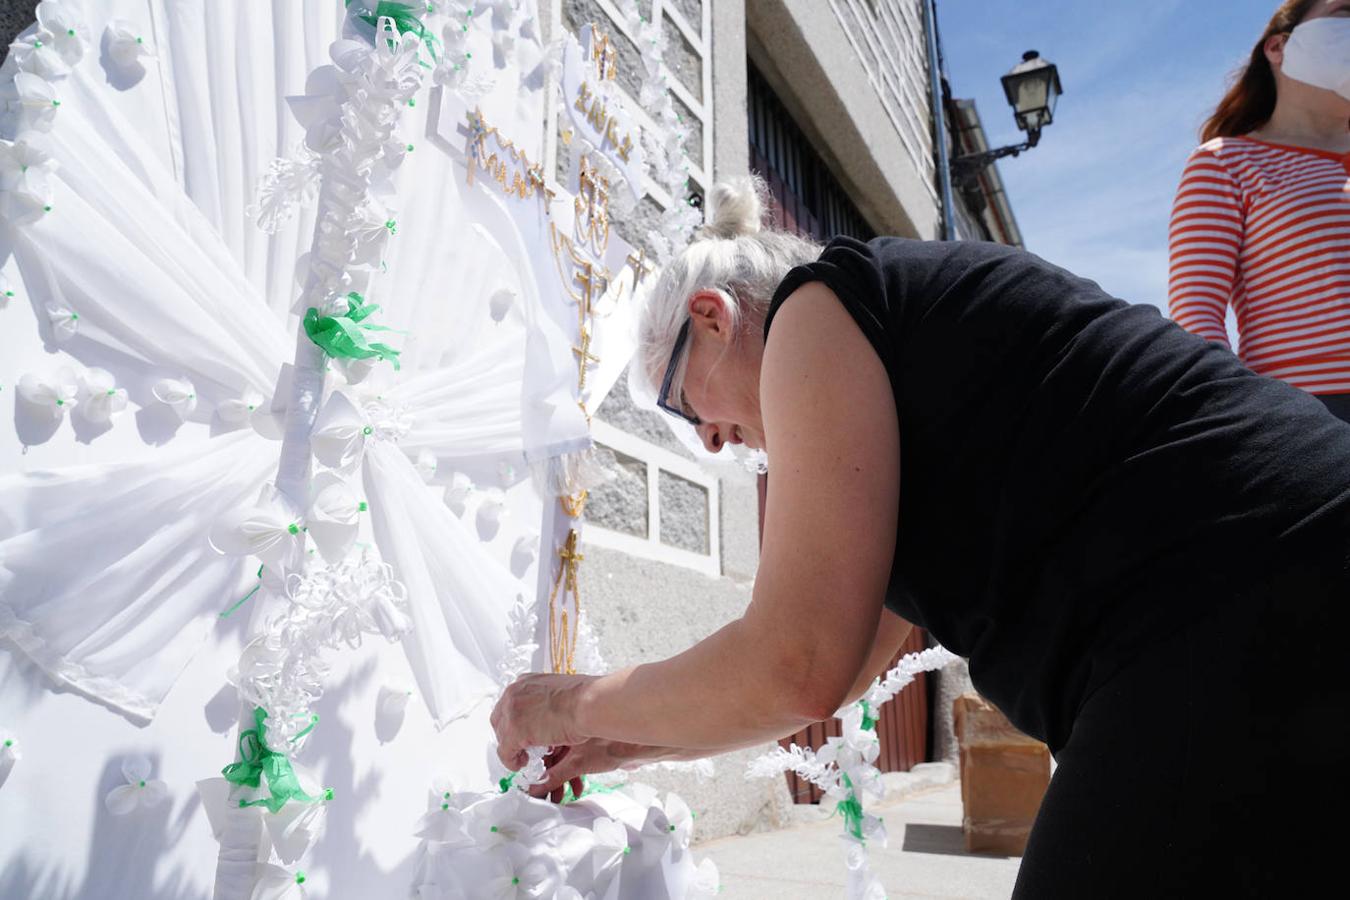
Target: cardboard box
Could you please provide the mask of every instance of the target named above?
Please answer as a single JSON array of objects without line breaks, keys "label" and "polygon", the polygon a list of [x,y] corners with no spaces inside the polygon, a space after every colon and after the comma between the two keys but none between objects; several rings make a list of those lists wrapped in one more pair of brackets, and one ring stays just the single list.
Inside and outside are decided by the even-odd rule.
[{"label": "cardboard box", "polygon": [[967,851],[1017,856],[1023,855],[1029,834],[1050,779],[1050,755],[1047,746],[1017,731],[1002,713],[977,694],[967,693],[957,698],[953,704],[955,727],[960,754],[960,773],[963,804],[963,830]]}]

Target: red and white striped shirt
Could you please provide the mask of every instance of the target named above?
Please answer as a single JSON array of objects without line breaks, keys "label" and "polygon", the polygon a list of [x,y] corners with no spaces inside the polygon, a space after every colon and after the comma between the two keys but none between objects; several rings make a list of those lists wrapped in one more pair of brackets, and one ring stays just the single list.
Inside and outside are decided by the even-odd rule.
[{"label": "red and white striped shirt", "polygon": [[1190,155],[1177,195],[1171,221],[1169,304],[1172,318],[1192,333],[1227,344],[1224,307],[1231,302],[1238,325],[1240,359],[1256,372],[1282,379],[1314,394],[1350,393],[1350,154],[1287,146],[1242,137],[1212,139]]}]

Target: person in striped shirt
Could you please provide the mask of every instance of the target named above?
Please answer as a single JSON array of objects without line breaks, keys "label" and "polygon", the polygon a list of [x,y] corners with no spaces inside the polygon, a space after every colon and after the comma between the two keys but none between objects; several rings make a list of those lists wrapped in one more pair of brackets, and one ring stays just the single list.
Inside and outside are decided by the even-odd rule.
[{"label": "person in striped shirt", "polygon": [[1193,333],[1227,345],[1226,307],[1232,305],[1239,333],[1239,358],[1255,372],[1282,379],[1315,395],[1337,416],[1350,422],[1350,0],[1289,0],[1278,8],[1245,67],[1202,130],[1202,144],[1189,156],[1175,201],[1170,228],[1170,312],[1175,321]]}]

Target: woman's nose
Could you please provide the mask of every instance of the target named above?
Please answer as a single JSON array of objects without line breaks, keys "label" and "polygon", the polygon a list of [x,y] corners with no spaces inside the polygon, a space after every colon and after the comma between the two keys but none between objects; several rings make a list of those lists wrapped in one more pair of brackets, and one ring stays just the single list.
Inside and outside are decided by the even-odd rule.
[{"label": "woman's nose", "polygon": [[709,452],[715,454],[719,452],[724,442],[723,437],[717,425],[707,422],[698,425],[696,429],[706,448]]}]

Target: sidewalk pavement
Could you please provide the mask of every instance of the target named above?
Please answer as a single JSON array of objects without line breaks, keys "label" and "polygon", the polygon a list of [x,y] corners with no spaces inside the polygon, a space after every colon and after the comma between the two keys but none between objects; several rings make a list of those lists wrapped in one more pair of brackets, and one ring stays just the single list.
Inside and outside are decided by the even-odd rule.
[{"label": "sidewalk pavement", "polygon": [[[949,763],[919,765],[914,772],[887,776],[887,798],[866,811],[883,816],[889,836],[888,847],[869,846],[870,864],[885,885],[888,898],[941,898],[945,900],[1006,900],[1012,891],[1021,858],[966,853],[961,829],[962,807],[960,788]],[[723,897],[733,900],[813,900],[844,897],[845,854],[840,817],[825,818],[820,806],[796,808],[798,824],[782,830],[720,839],[696,846],[695,853],[712,859],[720,871]]]}]

